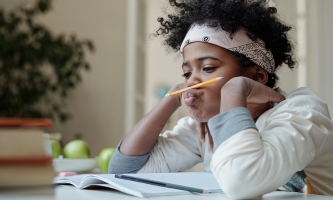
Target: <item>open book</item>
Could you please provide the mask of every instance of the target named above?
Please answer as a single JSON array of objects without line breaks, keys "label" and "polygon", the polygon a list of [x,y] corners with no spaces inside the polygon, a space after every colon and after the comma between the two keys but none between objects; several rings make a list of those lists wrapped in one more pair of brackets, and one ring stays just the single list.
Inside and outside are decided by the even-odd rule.
[{"label": "open book", "polygon": [[[56,177],[54,180],[54,184],[69,184],[73,185],[77,188],[83,189],[88,188],[101,187],[105,187],[117,190],[134,196],[141,197],[151,197],[173,195],[186,195],[192,193],[184,190],[174,189],[152,185],[133,181],[116,178],[114,174],[82,174],[80,175],[64,177]],[[222,193],[222,191],[214,177],[212,173],[208,172],[181,172],[177,173],[156,173],[134,174],[128,174],[126,175],[157,181],[180,185],[189,187],[200,188],[208,191],[211,193]]]}]

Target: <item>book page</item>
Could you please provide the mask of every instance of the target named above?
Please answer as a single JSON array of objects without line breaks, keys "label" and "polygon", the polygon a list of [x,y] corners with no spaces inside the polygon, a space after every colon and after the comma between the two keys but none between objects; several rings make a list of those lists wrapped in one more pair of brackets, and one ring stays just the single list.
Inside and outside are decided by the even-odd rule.
[{"label": "book page", "polygon": [[[153,180],[161,182],[165,182],[179,185],[204,189],[210,192],[215,193],[223,193],[219,186],[212,173],[206,172],[181,172],[179,173],[157,173],[135,174],[128,174],[126,175],[137,177]],[[179,195],[190,194],[192,193],[187,191],[169,188],[143,183],[127,180],[115,178],[113,174],[103,174],[99,175],[94,175],[104,181],[114,186],[110,188],[114,188],[118,190],[135,196],[142,197],[164,196],[167,195]]]},{"label": "book page", "polygon": [[53,181],[54,184],[70,184],[76,187],[76,188],[80,188],[83,186],[80,184],[82,180],[86,177],[88,176],[86,174],[82,174],[80,175],[71,176],[63,177],[55,177]]},{"label": "book page", "polygon": [[[65,177],[59,177],[55,178],[54,183],[62,184],[66,183],[70,183],[79,188],[85,188],[93,185],[105,187],[114,189],[134,196],[141,197],[151,197],[171,195],[179,195],[194,194],[184,190],[180,190],[143,183],[127,180],[116,178],[114,174],[83,174],[81,175]],[[178,173],[156,173],[134,174],[127,174],[127,175],[156,181],[170,183],[190,187],[198,188],[206,190],[213,193],[223,193],[219,186],[212,173],[208,172],[180,172]],[[106,183],[110,185],[104,184]]]}]

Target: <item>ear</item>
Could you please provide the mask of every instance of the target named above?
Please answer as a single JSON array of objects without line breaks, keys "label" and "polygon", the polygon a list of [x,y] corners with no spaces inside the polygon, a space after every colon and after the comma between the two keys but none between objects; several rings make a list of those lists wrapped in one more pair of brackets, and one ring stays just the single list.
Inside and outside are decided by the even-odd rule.
[{"label": "ear", "polygon": [[267,71],[260,67],[256,65],[255,64],[253,71],[254,69],[252,76],[253,80],[254,80],[261,83],[265,85],[268,81],[268,75]]}]

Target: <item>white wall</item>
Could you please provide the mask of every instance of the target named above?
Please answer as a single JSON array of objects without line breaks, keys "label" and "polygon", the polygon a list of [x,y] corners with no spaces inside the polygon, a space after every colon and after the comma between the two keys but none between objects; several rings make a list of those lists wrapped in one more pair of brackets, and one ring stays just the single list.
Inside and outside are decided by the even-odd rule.
[{"label": "white wall", "polygon": [[84,73],[83,82],[72,94],[68,100],[68,108],[73,114],[73,119],[66,124],[56,124],[55,129],[63,134],[65,142],[71,140],[74,134],[79,132],[83,134],[83,138],[91,145],[94,156],[103,148],[117,145],[123,135],[124,115],[125,64],[126,32],[126,1],[120,0],[98,0],[98,2],[89,0],[58,0],[54,2],[54,10],[47,15],[43,21],[48,24],[57,32],[76,32],[80,38],[89,38],[94,41],[96,48],[96,53],[88,57],[92,67],[90,72]]},{"label": "white wall", "polygon": [[284,78],[280,82],[281,87],[287,91],[290,91],[295,88],[305,86],[312,89],[327,102],[330,112],[333,113],[333,78],[332,80],[333,69],[332,65],[333,61],[333,41],[331,37],[333,30],[333,14],[331,10],[333,7],[333,0],[274,0],[282,17],[286,17],[287,22],[295,25],[296,32],[293,32],[293,37],[296,39],[297,59],[299,63],[298,67],[294,71],[294,76],[287,69],[283,69],[280,76]]},{"label": "white wall", "polygon": [[[74,138],[74,134],[78,133],[82,133],[83,139],[87,141],[91,146],[93,155],[98,155],[99,151],[103,148],[111,146],[116,146],[124,134],[124,99],[126,38],[126,1],[122,0],[100,0],[96,1],[86,0],[54,0],[53,9],[39,20],[56,33],[76,33],[79,38],[88,38],[94,41],[96,49],[95,54],[90,54],[87,58],[93,70],[83,73],[83,82],[69,95],[67,107],[74,117],[65,124],[56,123],[53,130],[62,133],[64,143]],[[0,0],[0,5],[10,9],[21,2],[31,3],[35,1],[31,0]]]},{"label": "white wall", "polygon": [[156,94],[156,90],[160,85],[165,85],[170,87],[178,83],[183,83],[182,72],[181,67],[182,61],[178,53],[168,53],[163,45],[163,38],[151,36],[157,30],[159,26],[159,22],[156,21],[158,17],[162,16],[162,11],[164,7],[168,6],[168,1],[162,0],[147,0],[146,19],[147,32],[146,34],[148,38],[146,46],[147,50],[146,63],[146,103],[146,111],[151,110],[156,104],[159,100]]},{"label": "white wall", "polygon": [[[163,41],[163,37],[158,37],[150,36],[158,29],[159,25],[157,21],[158,17],[162,16],[162,10],[168,6],[168,1],[162,0],[146,0],[147,4],[146,13],[146,27],[147,32],[146,34],[148,38],[146,46],[147,51],[146,56],[146,81],[145,85],[146,89],[145,98],[146,101],[145,110],[147,112],[153,108],[160,100],[157,95],[157,91],[158,87],[162,86],[166,86],[170,87],[176,84],[183,82],[181,66],[182,62],[181,58],[178,53],[167,53],[165,46],[162,45]],[[174,114],[169,123],[165,128],[168,129],[172,127],[176,123],[177,119],[185,115],[180,108]]]},{"label": "white wall", "polygon": [[[292,42],[295,46],[295,56],[299,55],[298,54],[297,41],[297,33],[299,30],[297,26],[297,18],[298,16],[296,10],[297,5],[297,1],[295,0],[275,0],[275,5],[277,9],[278,17],[289,25],[292,26],[292,30],[289,32],[291,39]],[[284,65],[276,72],[280,80],[277,84],[281,89],[288,93],[292,91],[298,87],[298,74],[299,68],[297,67],[291,70],[285,65]]]},{"label": "white wall", "polygon": [[308,55],[307,60],[308,66],[307,81],[307,85],[316,91],[328,104],[331,115],[333,111],[333,80],[332,76],[333,72],[333,65],[332,67],[333,59],[333,41],[332,37],[333,29],[333,13],[331,9],[333,8],[333,0],[307,0],[307,33],[308,31],[307,39],[307,43]]}]

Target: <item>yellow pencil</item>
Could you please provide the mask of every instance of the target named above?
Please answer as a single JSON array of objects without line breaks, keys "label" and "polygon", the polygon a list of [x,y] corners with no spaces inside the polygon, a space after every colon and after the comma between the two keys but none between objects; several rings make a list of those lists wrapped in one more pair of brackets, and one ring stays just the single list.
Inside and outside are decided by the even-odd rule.
[{"label": "yellow pencil", "polygon": [[218,78],[214,78],[203,82],[189,87],[184,88],[180,90],[166,94],[165,97],[170,97],[174,96],[179,95],[186,91],[186,90],[198,88],[208,85],[222,79],[224,77],[216,77]]}]

